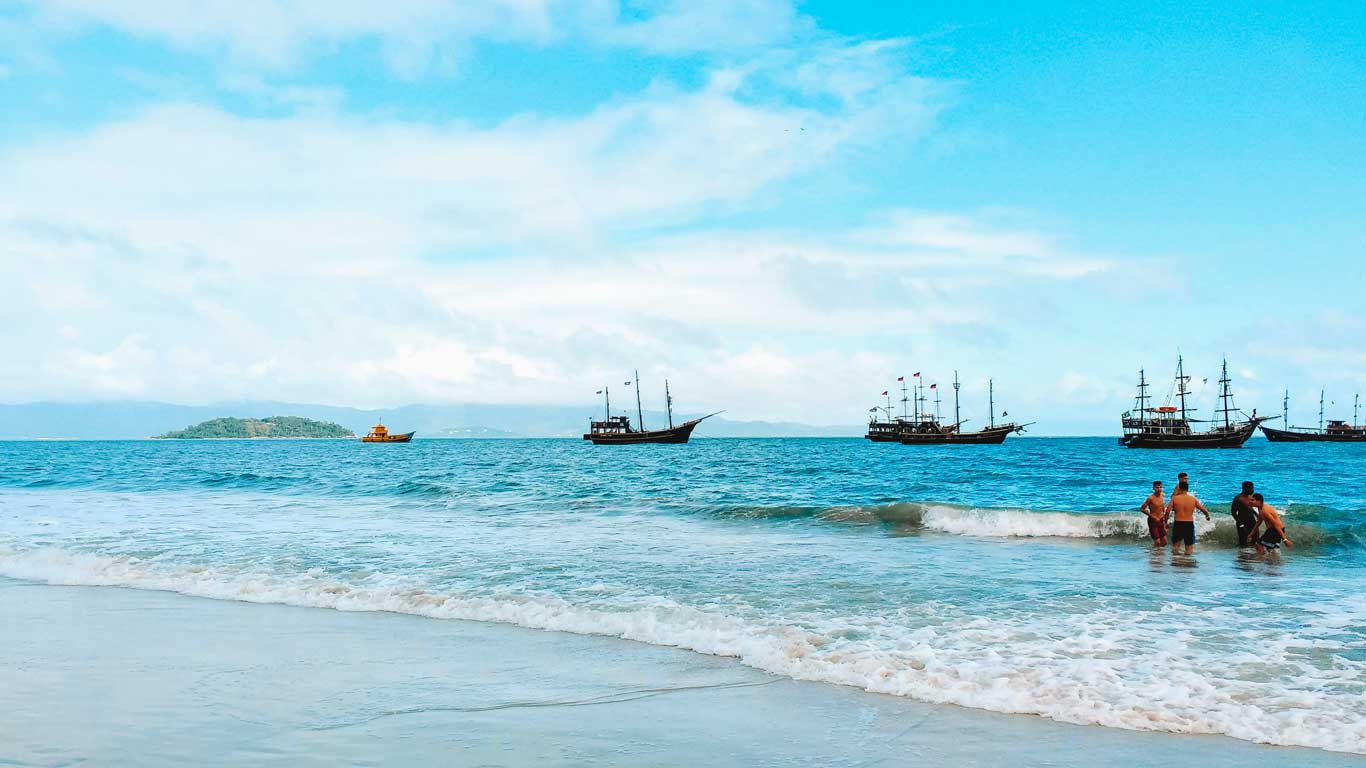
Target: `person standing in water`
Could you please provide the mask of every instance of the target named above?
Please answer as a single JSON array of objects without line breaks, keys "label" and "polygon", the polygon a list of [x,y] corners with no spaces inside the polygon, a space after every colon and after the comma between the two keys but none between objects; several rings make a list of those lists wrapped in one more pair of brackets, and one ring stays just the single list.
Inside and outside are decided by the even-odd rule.
[{"label": "person standing in water", "polygon": [[[1172,507],[1168,501],[1163,521],[1164,527],[1167,531],[1171,531],[1171,517]],[[1177,481],[1173,488],[1178,490],[1184,482],[1189,488],[1189,480],[1187,472],[1180,472],[1177,477]],[[1173,496],[1175,496],[1177,491],[1174,490]]]},{"label": "person standing in water", "polygon": [[1163,485],[1161,481],[1154,481],[1152,485],[1152,492],[1141,505],[1139,511],[1146,516],[1149,533],[1155,546],[1163,546],[1167,543],[1166,504],[1163,493]]},{"label": "person standing in water", "polygon": [[1194,514],[1197,509],[1204,514],[1207,520],[1211,519],[1207,509],[1189,490],[1188,481],[1182,479],[1166,507],[1174,512],[1174,521],[1171,528],[1171,543],[1174,553],[1179,544],[1184,544],[1184,554],[1188,555],[1192,553],[1195,541]]},{"label": "person standing in water", "polygon": [[1242,548],[1252,546],[1255,542],[1255,533],[1259,519],[1254,496],[1254,483],[1245,480],[1242,484],[1241,493],[1232,500],[1230,513],[1234,520],[1237,534],[1238,547]]},{"label": "person standing in water", "polygon": [[[1253,497],[1258,514],[1253,530],[1257,552],[1260,556],[1268,550],[1277,550],[1282,543],[1287,547],[1293,547],[1293,542],[1286,536],[1284,525],[1276,509],[1271,505],[1265,503],[1262,494],[1256,492]],[[1256,537],[1257,526],[1265,526],[1260,537]]]}]

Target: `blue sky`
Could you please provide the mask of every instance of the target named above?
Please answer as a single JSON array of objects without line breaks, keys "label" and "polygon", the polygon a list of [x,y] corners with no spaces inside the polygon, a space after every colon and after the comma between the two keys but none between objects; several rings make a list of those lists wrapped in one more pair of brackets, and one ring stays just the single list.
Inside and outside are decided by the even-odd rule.
[{"label": "blue sky", "polygon": [[4,357],[0,401],[140,398],[192,402],[257,397],[380,407],[418,401],[589,403],[595,388],[638,366],[646,379],[671,378],[685,410],[727,409],[732,417],[855,423],[895,377],[918,369],[943,382],[958,368],[974,404],[991,376],[1006,407],[1050,433],[1111,433],[1140,366],[1168,376],[1178,348],[1201,379],[1228,355],[1243,406],[1278,411],[1281,390],[1292,389],[1299,423],[1310,423],[1319,387],[1343,404],[1366,383],[1360,254],[1366,251],[1366,13],[1352,3],[1225,5],[1082,3],[608,2],[270,2],[0,2],[0,274],[18,295],[0,309],[5,327],[21,329]]}]

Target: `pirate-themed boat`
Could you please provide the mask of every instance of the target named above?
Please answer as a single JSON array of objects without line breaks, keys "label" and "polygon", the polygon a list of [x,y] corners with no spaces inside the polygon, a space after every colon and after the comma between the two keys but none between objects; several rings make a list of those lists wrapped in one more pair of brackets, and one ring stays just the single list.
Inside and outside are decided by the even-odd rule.
[{"label": "pirate-themed boat", "polygon": [[[1189,418],[1196,409],[1188,405],[1190,376],[1184,374],[1183,360],[1179,355],[1173,391],[1162,406],[1152,406],[1145,374],[1141,369],[1135,407],[1121,416],[1123,436],[1119,438],[1119,444],[1133,448],[1237,448],[1242,446],[1261,423],[1277,417],[1258,417],[1254,408],[1252,416],[1246,418],[1234,404],[1226,360],[1222,363],[1219,398],[1220,407],[1215,410],[1216,418],[1211,423]],[[1192,424],[1212,423],[1208,429],[1196,431]]]},{"label": "pirate-themed boat", "polygon": [[1351,423],[1341,420],[1324,420],[1324,390],[1320,391],[1319,410],[1319,425],[1317,429],[1289,426],[1288,410],[1289,396],[1287,389],[1283,402],[1284,429],[1274,429],[1262,424],[1260,428],[1268,440],[1275,442],[1366,442],[1366,426],[1359,422],[1359,394],[1354,398],[1353,419]]},{"label": "pirate-themed boat", "polygon": [[[939,416],[941,403],[936,382],[926,388],[919,372],[915,373],[915,398],[908,397],[904,377],[897,379],[902,385],[902,416],[893,416],[888,391],[882,394],[888,398],[886,408],[875,407],[865,437],[875,442],[898,442],[904,445],[981,444],[1001,444],[1009,434],[1024,431],[1029,424],[996,423],[994,411],[994,382],[989,381],[989,425],[981,430],[965,431],[962,427],[965,422],[961,417],[959,398],[961,384],[955,371],[954,385],[955,401],[954,422],[946,425]],[[927,406],[926,390],[935,392],[935,408],[932,413]],[[887,414],[887,421],[880,421],[877,415],[880,410]],[[914,408],[908,414],[907,402],[914,402]]]},{"label": "pirate-themed boat", "polygon": [[[637,426],[633,427],[627,415],[612,416],[610,406],[610,389],[606,386],[597,393],[604,396],[604,420],[590,420],[590,431],[582,437],[596,445],[647,444],[678,444],[687,443],[695,427],[704,420],[721,412],[715,412],[674,426],[672,414],[672,399],[667,380],[665,381],[667,418],[669,426],[663,429],[645,430],[643,423],[643,412],[641,405],[638,370],[634,379],[637,404]],[[633,382],[625,382],[629,386]]]}]

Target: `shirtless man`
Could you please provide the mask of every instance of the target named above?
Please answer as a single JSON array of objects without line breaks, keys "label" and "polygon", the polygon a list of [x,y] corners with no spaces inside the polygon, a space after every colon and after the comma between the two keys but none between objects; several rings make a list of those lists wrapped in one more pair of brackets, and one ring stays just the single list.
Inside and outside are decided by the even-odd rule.
[{"label": "shirtless man", "polygon": [[1166,518],[1166,503],[1163,493],[1163,485],[1161,481],[1154,481],[1152,485],[1152,493],[1141,505],[1139,511],[1145,514],[1149,532],[1155,546],[1165,546],[1167,533]]},{"label": "shirtless man", "polygon": [[[1167,531],[1171,531],[1171,513],[1172,509],[1169,502],[1166,508],[1166,514],[1164,518],[1164,525]],[[1187,472],[1180,472],[1177,477],[1177,481],[1173,488],[1179,488],[1182,483],[1190,484]]]},{"label": "shirtless man", "polygon": [[[1255,539],[1256,548],[1259,555],[1264,554],[1268,549],[1275,550],[1283,543],[1287,547],[1293,547],[1293,542],[1286,536],[1283,523],[1276,509],[1272,506],[1265,503],[1262,494],[1256,492],[1253,496],[1259,514],[1257,519],[1256,526],[1266,526],[1259,537]],[[1254,525],[1253,532],[1254,537],[1257,529]]]},{"label": "shirtless man", "polygon": [[1183,480],[1178,485],[1167,506],[1174,514],[1174,522],[1171,529],[1171,543],[1174,553],[1179,544],[1184,543],[1184,554],[1191,555],[1195,541],[1194,512],[1198,509],[1209,521],[1210,515],[1206,508],[1189,490],[1188,481]]},{"label": "shirtless man", "polygon": [[1242,484],[1241,493],[1233,499],[1230,509],[1230,513],[1234,520],[1239,548],[1254,545],[1254,534],[1258,521],[1258,515],[1254,498],[1254,483],[1245,480]]}]

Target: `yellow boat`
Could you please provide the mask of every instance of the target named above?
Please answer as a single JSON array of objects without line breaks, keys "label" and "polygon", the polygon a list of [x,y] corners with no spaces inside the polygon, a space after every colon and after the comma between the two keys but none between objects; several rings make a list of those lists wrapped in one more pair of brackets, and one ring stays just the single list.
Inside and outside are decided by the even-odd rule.
[{"label": "yellow boat", "polygon": [[381,423],[373,426],[371,432],[361,438],[361,442],[374,443],[405,443],[411,441],[415,432],[411,432],[398,434],[390,434],[387,428]]}]

